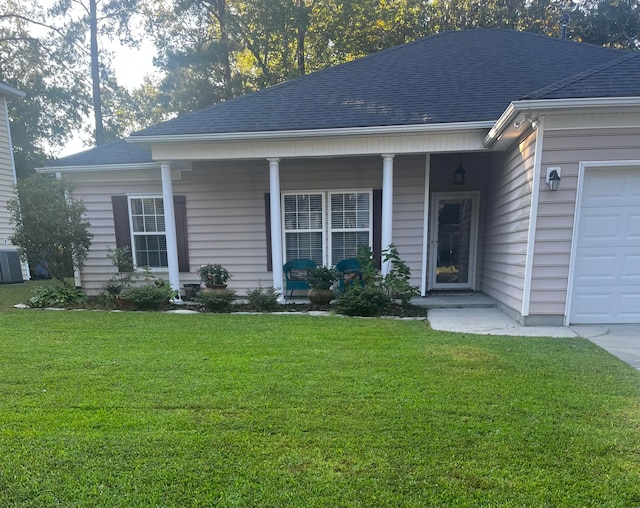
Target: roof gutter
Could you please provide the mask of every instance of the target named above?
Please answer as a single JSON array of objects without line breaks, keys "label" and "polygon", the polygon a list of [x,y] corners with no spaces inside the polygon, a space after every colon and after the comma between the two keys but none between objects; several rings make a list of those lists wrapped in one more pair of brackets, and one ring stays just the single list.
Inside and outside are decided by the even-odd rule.
[{"label": "roof gutter", "polygon": [[75,166],[59,166],[38,168],[35,170],[39,173],[53,173],[60,172],[71,173],[90,172],[113,171],[125,171],[148,170],[160,169],[160,162],[149,162],[147,163],[127,164],[129,163],[117,164],[89,165]]},{"label": "roof gutter", "polygon": [[0,83],[0,93],[3,93],[14,98],[22,98],[26,96],[27,95],[26,93],[12,87],[3,83]]},{"label": "roof gutter", "polygon": [[519,114],[530,112],[541,113],[566,109],[570,110],[599,107],[625,107],[640,106],[640,97],[615,97],[611,98],[588,98],[554,99],[524,100],[511,102],[510,104],[486,136],[483,142],[484,148],[491,148],[514,121]]},{"label": "roof gutter", "polygon": [[477,122],[466,122],[431,124],[390,126],[362,127],[327,129],[314,129],[279,131],[238,132],[170,135],[134,135],[124,139],[128,142],[136,144],[159,143],[229,141],[312,138],[338,136],[379,135],[387,135],[413,133],[431,133],[488,129],[494,126],[495,121],[479,121]]}]

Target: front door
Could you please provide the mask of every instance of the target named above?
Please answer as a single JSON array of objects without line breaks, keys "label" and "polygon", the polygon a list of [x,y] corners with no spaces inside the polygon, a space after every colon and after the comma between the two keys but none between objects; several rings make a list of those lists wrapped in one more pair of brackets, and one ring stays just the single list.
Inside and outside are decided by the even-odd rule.
[{"label": "front door", "polygon": [[429,289],[475,289],[477,231],[478,217],[478,193],[439,193],[432,195],[431,230],[430,254]]}]

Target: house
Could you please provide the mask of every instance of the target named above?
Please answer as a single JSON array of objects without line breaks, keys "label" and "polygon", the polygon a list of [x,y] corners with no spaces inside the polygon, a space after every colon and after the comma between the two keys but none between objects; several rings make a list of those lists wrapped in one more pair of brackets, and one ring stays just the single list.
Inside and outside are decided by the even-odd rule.
[{"label": "house", "polygon": [[8,111],[8,102],[25,97],[25,93],[0,82],[0,283],[6,283],[23,282],[23,277],[28,278],[28,270],[25,263],[21,263],[16,250],[9,239],[13,233],[13,229],[10,219],[10,214],[6,205],[13,195],[16,181],[16,177]]},{"label": "house", "polygon": [[354,255],[357,243],[369,244],[377,255],[391,242],[397,246],[423,296],[439,290],[481,291],[495,298],[506,312],[525,324],[640,323],[640,54],[509,30],[496,29],[447,32],[384,51],[197,111],[135,133],[125,140],[51,162],[45,170],[64,173],[76,183],[76,197],[84,200],[95,238],[81,281],[88,290],[98,291],[113,269],[106,256],[108,247],[131,245],[137,265],[149,264],[176,287],[197,281],[196,268],[207,262],[221,263],[232,272],[231,287],[241,290],[270,285],[282,289],[282,264],[292,258],[310,258],[329,266]]}]

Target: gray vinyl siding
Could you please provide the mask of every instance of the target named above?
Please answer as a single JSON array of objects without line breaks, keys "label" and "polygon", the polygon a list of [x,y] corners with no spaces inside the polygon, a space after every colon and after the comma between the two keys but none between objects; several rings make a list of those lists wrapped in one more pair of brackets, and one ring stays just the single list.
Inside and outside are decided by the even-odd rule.
[{"label": "gray vinyl siding", "polygon": [[489,172],[484,237],[484,255],[482,267],[482,291],[491,296],[506,306],[521,313],[525,278],[525,270],[532,192],[532,180],[535,146],[535,132],[504,154],[493,154]]},{"label": "gray vinyl siding", "polygon": [[[145,182],[105,183],[83,182],[76,179],[73,195],[74,199],[81,199],[86,207],[86,215],[90,223],[90,232],[94,235],[88,256],[81,274],[82,287],[92,293],[101,291],[102,286],[116,271],[107,256],[109,248],[115,248],[116,244],[111,195],[156,194],[161,195],[161,189],[160,182]],[[158,272],[158,276],[167,277],[166,273]]]},{"label": "gray vinyl siding", "polygon": [[[268,161],[239,162],[204,162],[195,164],[192,170],[183,172],[180,179],[173,181],[173,193],[186,196],[187,223],[189,250],[190,272],[180,274],[182,284],[198,282],[197,268],[204,263],[221,263],[232,273],[228,286],[242,293],[259,285],[272,286],[272,273],[267,270],[267,248],[264,195],[269,192]],[[93,244],[82,275],[82,286],[91,292],[99,291],[102,285],[115,271],[107,257],[108,248],[116,246],[111,206],[111,195],[162,193],[160,182],[136,182],[123,184],[103,183],[99,185],[77,181],[75,196],[83,198],[94,235]],[[281,192],[373,189],[382,187],[382,157],[302,160],[283,160],[280,164]],[[394,240],[402,257],[412,269],[413,283],[418,285],[421,277],[421,265],[424,188],[424,157],[398,157],[394,164]],[[166,272],[158,271],[157,276],[167,277]]]},{"label": "gray vinyl siding", "polygon": [[0,249],[5,249],[5,241],[8,242],[8,238],[12,235],[13,231],[9,221],[10,215],[6,207],[8,200],[13,196],[14,182],[11,154],[11,149],[9,142],[8,126],[6,122],[6,102],[4,97],[0,95]]},{"label": "gray vinyl siding", "polygon": [[[570,257],[578,179],[579,165],[580,161],[601,161],[640,160],[640,128],[608,129],[591,129],[555,130],[545,131],[543,145],[541,180],[535,248],[534,252],[530,309],[530,315],[564,315],[567,296]],[[545,181],[546,167],[559,166],[562,171],[562,179],[559,189],[555,192],[550,192]]]}]

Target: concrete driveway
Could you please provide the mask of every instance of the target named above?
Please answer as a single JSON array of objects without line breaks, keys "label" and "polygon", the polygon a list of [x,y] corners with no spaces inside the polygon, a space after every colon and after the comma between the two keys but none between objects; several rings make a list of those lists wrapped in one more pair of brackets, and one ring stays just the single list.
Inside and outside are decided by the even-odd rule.
[{"label": "concrete driveway", "polygon": [[640,325],[614,325],[602,326],[598,325],[588,326],[584,325],[567,327],[563,326],[523,326],[509,317],[497,308],[437,308],[428,310],[429,323],[434,330],[448,331],[475,334],[519,336],[539,336],[565,338],[570,337],[582,337],[588,339],[636,369],[640,370]]}]

